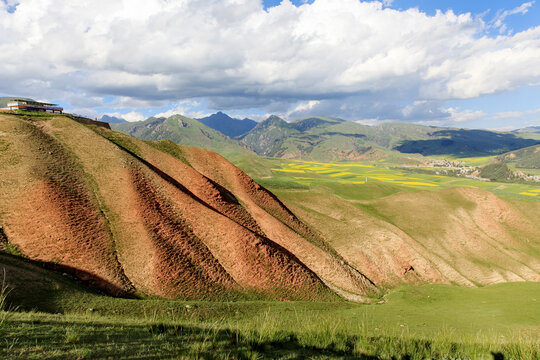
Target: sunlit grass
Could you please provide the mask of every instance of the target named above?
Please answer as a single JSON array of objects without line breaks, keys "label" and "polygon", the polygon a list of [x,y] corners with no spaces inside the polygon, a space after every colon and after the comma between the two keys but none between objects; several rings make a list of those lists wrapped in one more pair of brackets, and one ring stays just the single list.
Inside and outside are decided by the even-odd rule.
[{"label": "sunlit grass", "polygon": [[[437,174],[435,168],[412,168],[410,174],[407,170],[387,162],[345,162],[341,163],[275,159],[270,161],[277,165],[270,168],[278,176],[284,176],[283,181],[295,181],[303,185],[314,186],[326,184],[353,184],[359,186],[374,182],[388,183],[402,187],[404,191],[418,189],[436,189],[452,187],[467,187],[488,190],[499,196],[534,201],[540,198],[536,194],[540,193],[540,187],[528,184],[487,182],[463,177],[453,177]],[[490,161],[493,157],[477,157],[478,158],[455,159],[470,164],[479,164],[486,161]],[[302,178],[291,177],[287,179],[287,173],[302,173]],[[425,170],[426,173],[411,172],[413,170]]]},{"label": "sunlit grass", "polygon": [[[509,359],[536,359],[540,354],[538,291],[538,283],[513,283],[473,289],[441,285],[408,286],[392,291],[381,305],[361,305],[343,301],[329,302],[280,302],[276,301],[226,302],[189,302],[158,300],[128,300],[93,296],[59,309],[64,314],[54,314],[31,312],[14,312],[0,329],[0,358],[149,358],[315,358],[352,358],[373,357],[383,359],[458,359],[492,359],[492,353],[500,354]],[[66,299],[58,299],[56,303],[61,307]],[[86,311],[91,306],[94,312]]]}]

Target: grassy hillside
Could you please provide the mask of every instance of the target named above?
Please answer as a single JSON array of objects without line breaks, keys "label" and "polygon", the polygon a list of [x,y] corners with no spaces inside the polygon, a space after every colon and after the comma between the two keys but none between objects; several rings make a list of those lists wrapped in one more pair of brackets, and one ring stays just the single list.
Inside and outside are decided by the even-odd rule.
[{"label": "grassy hillside", "polygon": [[[534,219],[540,212],[540,186],[479,181],[472,179],[440,176],[433,172],[424,174],[408,172],[406,168],[380,161],[326,163],[322,162],[275,159],[260,159],[252,164],[246,159],[238,164],[275,193],[307,223],[322,234],[340,254],[377,284],[391,288],[402,283],[415,284],[437,282],[474,286],[510,281],[540,281],[540,226]],[[502,200],[493,194],[507,199]]]},{"label": "grassy hillside", "polygon": [[259,155],[291,159],[324,161],[392,159],[404,163],[420,163],[422,156],[447,155],[460,158],[464,157],[494,155],[537,144],[539,140],[524,138],[513,133],[502,133],[479,130],[449,129],[402,123],[384,123],[377,126],[368,126],[342,120],[320,117],[307,118],[288,123],[277,117],[273,116],[258,125],[242,137],[242,141]]},{"label": "grassy hillside", "polygon": [[403,141],[401,145],[397,146],[396,150],[407,153],[419,153],[423,155],[435,155],[448,154],[457,157],[466,157],[499,154],[518,149],[538,144],[540,143],[538,140],[526,139],[519,137],[512,133],[501,133],[483,130],[446,129],[436,131],[430,134],[431,139],[427,140],[411,140]]},{"label": "grassy hillside", "polygon": [[322,117],[314,117],[303,119],[288,123],[276,116],[272,116],[259,124],[248,133],[243,136],[241,140],[259,155],[292,159],[318,160],[322,161],[378,159],[391,157],[400,159],[404,162],[417,162],[416,155],[402,155],[379,144],[379,141],[387,145],[391,142],[391,138],[385,137],[386,140],[380,140],[381,134],[372,132],[370,127],[342,120]]},{"label": "grassy hillside", "polygon": [[516,168],[533,169],[540,169],[540,146],[533,146],[527,148],[521,149],[504,154],[499,156],[498,159],[501,161],[514,164]]},{"label": "grassy hillside", "polygon": [[150,118],[144,121],[116,124],[111,124],[112,128],[138,138],[145,140],[152,140],[154,141],[168,139],[178,144],[184,145],[195,146],[215,151],[225,156],[238,153],[250,153],[251,151],[237,141],[230,138],[196,120],[179,115],[174,115],[168,118]]},{"label": "grassy hillside", "polygon": [[378,290],[366,277],[350,266],[316,233],[303,223],[272,194],[218,154],[202,149],[176,145],[170,141],[154,142],[141,140],[100,127],[82,125],[64,116],[41,117],[0,115],[1,150],[0,167],[5,183],[0,194],[0,223],[9,242],[28,258],[58,265],[64,271],[75,275],[95,287],[116,295],[158,296],[172,298],[267,298],[314,299],[335,297],[334,292],[360,302],[378,294]]},{"label": "grassy hillside", "polygon": [[481,168],[479,172],[479,176],[483,178],[488,179],[492,181],[512,181],[517,179],[513,171],[505,164],[497,161],[487,165]]}]

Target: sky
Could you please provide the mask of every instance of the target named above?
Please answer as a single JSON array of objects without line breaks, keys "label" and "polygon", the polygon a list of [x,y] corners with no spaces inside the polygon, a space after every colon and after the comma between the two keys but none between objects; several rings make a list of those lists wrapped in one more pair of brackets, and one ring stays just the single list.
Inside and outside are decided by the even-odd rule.
[{"label": "sky", "polygon": [[259,121],[274,113],[288,121],[315,115],[336,117],[370,125],[388,121],[400,121],[430,125],[507,130],[540,124],[540,2],[505,0],[372,0],[116,0],[0,0],[0,95],[28,97],[61,104],[69,112],[95,117],[107,114],[133,121],[179,113],[196,118],[222,111],[239,118],[248,117]]}]

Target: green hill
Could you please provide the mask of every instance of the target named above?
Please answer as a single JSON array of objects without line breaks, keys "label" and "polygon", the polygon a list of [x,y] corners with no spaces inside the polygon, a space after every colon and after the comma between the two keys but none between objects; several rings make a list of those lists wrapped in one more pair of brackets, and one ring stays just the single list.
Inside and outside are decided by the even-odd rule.
[{"label": "green hill", "polygon": [[411,161],[411,154],[419,154],[424,156],[437,155],[450,155],[456,157],[464,157],[494,155],[538,144],[539,140],[527,139],[513,133],[504,133],[482,130],[472,130],[435,127],[404,123],[384,123],[377,126],[368,126],[343,120],[321,117],[313,117],[288,123],[275,116],[271,116],[242,137],[242,141],[260,155],[275,157],[325,161],[378,159],[390,157]]},{"label": "green hill", "polygon": [[476,156],[495,155],[522,148],[538,144],[540,141],[531,139],[526,139],[519,137],[512,133],[503,133],[484,130],[452,129],[445,129],[435,131],[429,134],[430,139],[424,140],[406,140],[394,149],[406,153],[419,153],[423,155],[452,155],[456,157],[467,157]]},{"label": "green hill", "polygon": [[416,156],[404,155],[391,149],[402,140],[415,139],[429,139],[428,132],[432,129],[424,126],[397,123],[385,124],[376,127],[372,127],[339,119],[323,117],[312,117],[298,120],[288,123],[276,116],[271,116],[242,137],[242,141],[259,155],[275,157],[326,161],[378,159],[390,157],[399,158],[400,162],[415,161]]},{"label": "green hill", "polygon": [[223,155],[238,154],[248,154],[252,152],[245,146],[239,142],[231,139],[219,132],[205,125],[199,121],[179,115],[174,115],[168,118],[150,118],[144,121],[115,124],[111,124],[111,128],[141,139],[154,141],[168,139],[178,144],[185,145],[194,146],[215,151]]},{"label": "green hill", "polygon": [[270,116],[269,118],[255,126],[251,131],[246,134],[241,138],[242,142],[255,151],[259,155],[278,157],[284,153],[283,148],[283,141],[291,136],[299,134],[299,132],[288,123],[276,116]]},{"label": "green hill", "polygon": [[499,156],[498,159],[501,161],[515,164],[516,169],[517,168],[536,169],[540,169],[540,145],[529,147],[510,152]]},{"label": "green hill", "polygon": [[516,177],[510,168],[505,164],[497,161],[497,162],[492,163],[485,166],[480,169],[479,174],[480,178],[488,179],[492,181],[513,181]]},{"label": "green hill", "polygon": [[374,149],[374,144],[366,143],[364,126],[342,120],[320,117],[313,117],[299,120],[289,123],[276,116],[272,116],[260,123],[240,140],[250,147],[259,155],[275,157],[314,160],[358,160]]}]

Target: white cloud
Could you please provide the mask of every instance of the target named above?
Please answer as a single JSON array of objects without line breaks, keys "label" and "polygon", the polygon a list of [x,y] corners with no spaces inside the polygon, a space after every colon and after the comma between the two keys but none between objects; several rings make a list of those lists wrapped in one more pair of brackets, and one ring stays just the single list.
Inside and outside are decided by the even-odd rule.
[{"label": "white cloud", "polygon": [[471,110],[467,109],[462,111],[456,108],[448,108],[444,110],[450,115],[448,120],[452,123],[457,123],[468,122],[478,120],[486,117],[487,115],[486,113],[480,110]]},{"label": "white cloud", "polygon": [[[20,0],[16,11],[8,14],[5,1],[0,3],[0,93],[60,99],[72,93],[98,99],[112,96],[117,98],[111,106],[160,106],[179,99],[206,98],[213,108],[261,109],[285,114],[319,110],[331,114],[357,114],[355,118],[377,118],[412,119],[416,116],[428,116],[432,104],[452,99],[467,99],[540,83],[540,26],[515,34],[492,38],[484,35],[485,23],[469,14],[456,15],[451,11],[430,16],[415,9],[400,11],[386,7],[392,1],[320,0],[297,7],[286,1],[265,11],[260,0],[116,0]],[[503,27],[506,16],[526,12],[533,3],[528,2],[515,9],[500,13],[493,26]],[[200,116],[197,111],[180,103],[173,111]],[[311,109],[294,109],[298,103],[315,102]],[[412,104],[405,114],[401,111],[406,103]],[[432,108],[436,118],[445,114]]]},{"label": "white cloud", "polygon": [[200,118],[205,117],[210,115],[211,113],[207,111],[200,110],[201,103],[197,101],[191,100],[184,100],[176,103],[174,107],[170,110],[153,115],[156,117],[169,117],[173,115],[177,115],[177,114],[192,118]]},{"label": "white cloud", "polygon": [[133,111],[126,113],[116,112],[105,114],[107,115],[116,117],[121,118],[130,122],[141,121],[146,119],[146,117],[141,113],[134,111]]},{"label": "white cloud", "polygon": [[487,113],[481,110],[463,109],[455,108],[449,107],[451,108],[444,108],[441,110],[449,115],[439,123],[446,125],[455,125],[461,123],[468,123],[470,124],[479,121],[492,124],[489,128],[496,130],[501,129],[514,129],[518,127],[524,127],[530,124],[538,126],[540,123],[539,114],[540,116],[540,108],[523,111],[510,111]]},{"label": "white cloud", "polygon": [[513,9],[509,10],[499,10],[496,15],[494,19],[490,22],[490,26],[497,28],[499,28],[500,33],[504,33],[507,29],[504,21],[508,16],[518,14],[526,14],[531,6],[536,2],[534,1],[523,3],[523,4]]},{"label": "white cloud", "polygon": [[289,111],[285,114],[282,116],[286,119],[291,119],[300,114],[307,113],[312,113],[315,108],[320,104],[320,101],[316,100],[311,100],[306,102],[302,102],[296,105],[293,109]]},{"label": "white cloud", "polygon": [[527,124],[529,120],[531,124],[537,125],[536,126],[540,125],[540,118],[539,120],[540,112],[540,108],[533,109],[524,111],[512,111],[495,113],[488,118],[493,121],[506,121],[506,122],[510,121],[514,122],[515,121],[519,121]]}]

